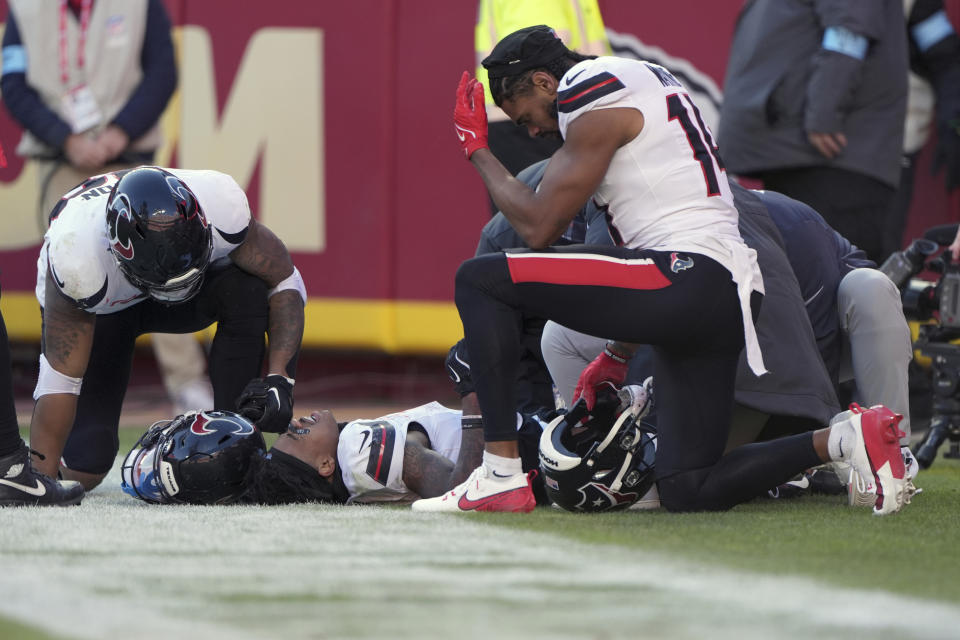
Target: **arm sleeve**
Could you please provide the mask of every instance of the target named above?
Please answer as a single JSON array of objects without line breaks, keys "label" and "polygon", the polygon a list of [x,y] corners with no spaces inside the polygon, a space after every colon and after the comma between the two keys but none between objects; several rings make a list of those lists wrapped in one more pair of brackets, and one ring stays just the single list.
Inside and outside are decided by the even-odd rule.
[{"label": "arm sleeve", "polygon": [[69,125],[44,104],[38,93],[27,83],[26,76],[27,54],[20,37],[19,30],[12,12],[8,12],[6,25],[2,43],[3,69],[0,84],[4,103],[12,116],[22,127],[49,145],[60,150],[71,131]]},{"label": "arm sleeve", "polygon": [[132,141],[139,138],[157,122],[175,90],[177,79],[177,73],[171,31],[171,22],[160,0],[149,0],[146,31],[141,52],[141,65],[144,77],[127,102],[114,119],[112,123],[124,130]]},{"label": "arm sleeve", "polygon": [[819,0],[813,3],[818,22],[823,26],[822,46],[814,56],[812,73],[807,86],[807,96],[804,123],[807,132],[834,133],[842,130],[844,115],[842,107],[857,88],[861,80],[863,62],[872,43],[883,35],[884,10],[879,2],[848,2],[844,0]]}]

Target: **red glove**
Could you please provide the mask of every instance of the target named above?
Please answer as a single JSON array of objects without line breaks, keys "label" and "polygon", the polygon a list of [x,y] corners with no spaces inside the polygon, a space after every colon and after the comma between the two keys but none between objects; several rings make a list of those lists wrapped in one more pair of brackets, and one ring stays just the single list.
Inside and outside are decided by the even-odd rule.
[{"label": "red glove", "polygon": [[619,389],[626,377],[628,368],[627,359],[615,355],[605,348],[582,372],[573,395],[574,404],[581,396],[586,400],[587,408],[592,410],[596,399],[596,389],[603,384],[612,384]]},{"label": "red glove", "polygon": [[466,71],[464,71],[457,89],[454,113],[454,122],[455,130],[468,160],[476,150],[488,147],[487,139],[488,135],[483,86]]}]

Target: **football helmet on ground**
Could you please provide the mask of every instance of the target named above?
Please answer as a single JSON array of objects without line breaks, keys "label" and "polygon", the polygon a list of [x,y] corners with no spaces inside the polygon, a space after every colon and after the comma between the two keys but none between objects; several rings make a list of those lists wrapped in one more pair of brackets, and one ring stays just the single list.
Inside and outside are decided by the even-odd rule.
[{"label": "football helmet on ground", "polygon": [[654,427],[642,422],[652,403],[652,378],[648,378],[643,385],[619,395],[612,390],[598,392],[595,407],[587,411],[585,399],[579,399],[570,412],[551,421],[544,430],[540,442],[540,464],[548,497],[561,508],[577,512],[592,512],[625,509],[638,501],[653,486],[656,443]]},{"label": "football helmet on ground", "polygon": [[170,421],[158,421],[141,437],[124,459],[122,467],[122,488],[126,493],[147,502],[163,504],[169,503],[218,504],[231,502],[245,489],[244,480],[253,457],[264,454],[266,447],[262,434],[249,420],[232,412],[216,411],[202,411],[183,414]]}]

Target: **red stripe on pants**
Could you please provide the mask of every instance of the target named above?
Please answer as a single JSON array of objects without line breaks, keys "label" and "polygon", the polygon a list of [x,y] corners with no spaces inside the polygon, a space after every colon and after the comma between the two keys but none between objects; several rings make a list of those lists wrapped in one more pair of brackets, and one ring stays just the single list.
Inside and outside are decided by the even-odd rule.
[{"label": "red stripe on pants", "polygon": [[552,284],[605,286],[636,289],[662,289],[671,284],[651,259],[626,260],[594,255],[522,254],[507,254],[509,272],[514,283],[535,282]]}]

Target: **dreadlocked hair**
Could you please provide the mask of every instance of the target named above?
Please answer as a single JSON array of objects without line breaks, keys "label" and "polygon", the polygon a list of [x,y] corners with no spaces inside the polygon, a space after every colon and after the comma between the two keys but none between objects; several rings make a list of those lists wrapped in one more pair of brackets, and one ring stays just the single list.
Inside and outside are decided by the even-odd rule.
[{"label": "dreadlocked hair", "polygon": [[244,480],[245,490],[237,499],[237,503],[250,504],[275,505],[316,502],[341,503],[346,501],[345,492],[339,490],[330,480],[319,475],[317,471],[305,463],[283,452],[271,451],[268,455],[254,457]]},{"label": "dreadlocked hair", "polygon": [[558,82],[568,70],[580,61],[598,58],[594,55],[584,55],[571,51],[545,65],[513,76],[506,76],[494,79],[488,79],[491,95],[496,105],[501,107],[503,102],[524,94],[532,90],[533,86],[532,75],[539,70],[551,74]]}]

